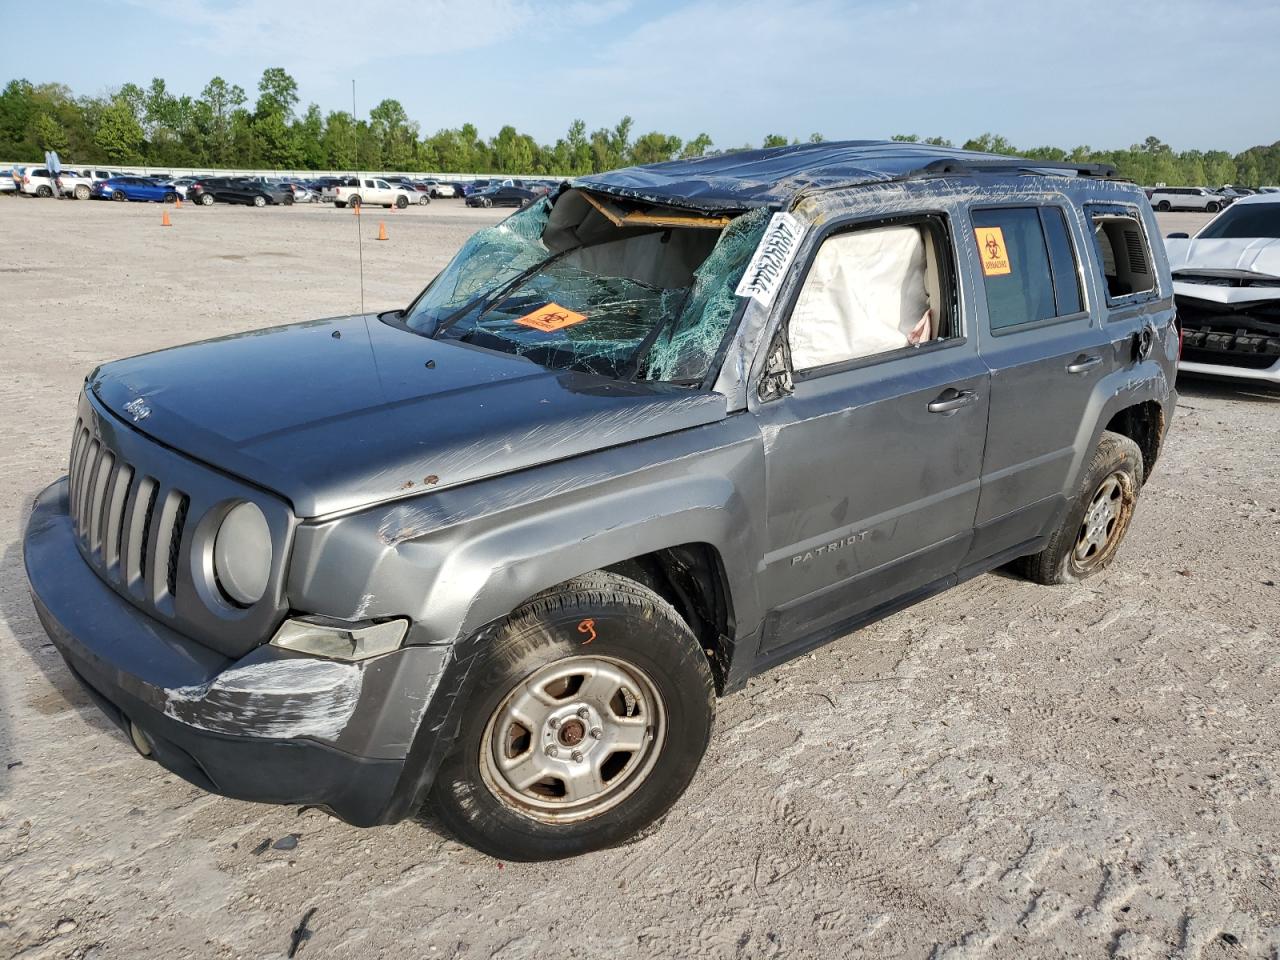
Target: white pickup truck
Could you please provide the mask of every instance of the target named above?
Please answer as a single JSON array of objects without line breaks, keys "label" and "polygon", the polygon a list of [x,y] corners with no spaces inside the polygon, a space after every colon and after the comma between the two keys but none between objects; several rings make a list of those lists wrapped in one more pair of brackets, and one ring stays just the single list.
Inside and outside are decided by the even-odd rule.
[{"label": "white pickup truck", "polygon": [[336,207],[371,205],[379,205],[389,208],[393,206],[403,209],[411,203],[417,203],[417,197],[410,195],[409,191],[390,183],[384,179],[362,175],[358,177],[344,178],[339,184],[327,187],[322,191],[322,198],[326,201],[332,201]]}]

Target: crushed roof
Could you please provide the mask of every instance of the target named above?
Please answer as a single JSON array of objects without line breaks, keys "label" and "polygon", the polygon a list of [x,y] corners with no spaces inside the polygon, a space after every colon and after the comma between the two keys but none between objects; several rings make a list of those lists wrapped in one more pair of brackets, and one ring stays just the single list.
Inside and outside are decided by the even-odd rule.
[{"label": "crushed roof", "polygon": [[862,140],[803,144],[679,160],[594,174],[575,179],[572,185],[648,202],[711,209],[736,209],[785,204],[802,190],[896,180],[935,163],[987,165],[1000,164],[1032,170],[1042,165],[1034,160],[911,142]]}]

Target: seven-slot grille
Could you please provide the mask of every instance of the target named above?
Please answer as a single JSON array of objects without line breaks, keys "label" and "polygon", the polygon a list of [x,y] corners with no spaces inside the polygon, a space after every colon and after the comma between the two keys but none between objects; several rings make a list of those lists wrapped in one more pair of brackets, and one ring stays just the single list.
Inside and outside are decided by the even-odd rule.
[{"label": "seven-slot grille", "polygon": [[83,419],[77,419],[72,446],[69,471],[69,512],[83,554],[101,576],[158,609],[171,614],[178,585],[179,558],[190,499],[183,491],[165,487],[158,479],[137,470],[104,444]]}]

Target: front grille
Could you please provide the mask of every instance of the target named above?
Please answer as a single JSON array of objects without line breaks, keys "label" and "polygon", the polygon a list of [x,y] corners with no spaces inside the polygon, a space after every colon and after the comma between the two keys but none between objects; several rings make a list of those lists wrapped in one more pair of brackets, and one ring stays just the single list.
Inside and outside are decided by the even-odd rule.
[{"label": "front grille", "polygon": [[187,494],[138,469],[108,447],[103,437],[94,434],[84,419],[77,419],[72,446],[69,474],[69,505],[71,518],[83,555],[104,579],[159,610],[171,613],[179,585],[179,553],[188,513],[189,499]]}]

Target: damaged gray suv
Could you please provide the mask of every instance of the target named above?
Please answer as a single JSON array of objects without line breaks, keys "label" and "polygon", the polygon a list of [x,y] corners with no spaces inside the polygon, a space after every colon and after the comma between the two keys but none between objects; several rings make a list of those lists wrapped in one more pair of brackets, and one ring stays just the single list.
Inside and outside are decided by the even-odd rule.
[{"label": "damaged gray suv", "polygon": [[144,754],[200,787],[243,800],[320,804],[354,825],[390,824],[427,807],[462,840],[503,859],[556,859],[619,842],[656,822],[687,788],[708,745],[717,698],[741,688],[752,675],[978,574],[1012,562],[1038,583],[1076,582],[1113,561],[1171,422],[1178,348],[1169,272],[1145,196],[1106,168],[1060,165],[901,143],[813,144],[676,162],[582,178],[476,235],[407,309],[267,329],[106,364],[88,375],[72,434],[69,475],[39,494],[25,534],[25,562],[39,616],[75,676]]}]

